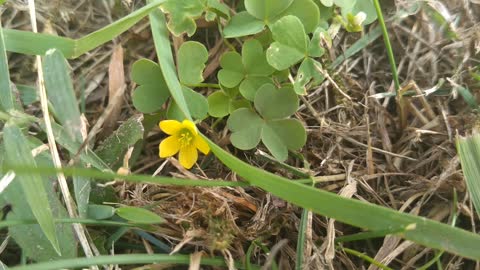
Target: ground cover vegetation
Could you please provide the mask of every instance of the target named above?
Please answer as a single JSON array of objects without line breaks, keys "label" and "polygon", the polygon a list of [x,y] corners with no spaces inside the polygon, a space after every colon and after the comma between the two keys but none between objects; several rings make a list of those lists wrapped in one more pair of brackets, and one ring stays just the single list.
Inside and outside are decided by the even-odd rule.
[{"label": "ground cover vegetation", "polygon": [[2,239],[0,261],[11,269],[107,268],[118,264],[121,268],[260,269],[471,269],[480,268],[480,237],[477,233],[480,204],[479,136],[474,132],[477,121],[479,73],[478,68],[480,6],[478,1],[254,0],[42,1],[0,1],[0,190]]}]

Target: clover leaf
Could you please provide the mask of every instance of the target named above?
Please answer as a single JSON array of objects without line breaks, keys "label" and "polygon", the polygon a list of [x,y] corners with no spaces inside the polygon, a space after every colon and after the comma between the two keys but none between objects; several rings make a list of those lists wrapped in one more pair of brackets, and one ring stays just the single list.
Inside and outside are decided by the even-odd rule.
[{"label": "clover leaf", "polygon": [[295,112],[298,108],[298,98],[293,89],[289,87],[285,87],[278,89],[273,84],[264,84],[258,91],[255,97],[254,106],[258,113],[248,108],[241,108],[234,111],[230,116],[227,122],[227,127],[232,131],[231,140],[232,144],[239,149],[246,150],[252,149],[257,146],[261,140],[275,158],[281,161],[285,160],[288,156],[288,150],[298,150],[306,143],[306,133],[302,123],[295,119],[287,118]]},{"label": "clover leaf", "polygon": [[275,41],[270,46],[267,50],[267,62],[277,70],[283,70],[288,68],[308,56],[308,38],[305,32],[302,22],[296,16],[286,16],[279,20],[270,27],[272,33],[272,37]]},{"label": "clover leaf", "polygon": [[320,39],[323,29],[317,28],[311,41],[307,36],[302,23],[297,17],[290,15],[280,19],[270,27],[274,41],[267,50],[266,54],[268,63],[278,70],[284,70],[302,61],[294,82],[294,89],[297,94],[306,94],[306,85],[313,79],[317,82],[323,80],[316,67],[322,65],[313,59],[313,57],[319,57],[323,55],[324,50],[320,45]]},{"label": "clover leaf", "polygon": [[257,146],[261,139],[261,135],[264,123],[263,119],[260,118],[257,113],[247,108],[242,108],[233,112],[230,116],[227,122],[227,126],[232,132],[230,139],[233,145],[237,148],[243,150],[247,150],[252,149]]},{"label": "clover leaf", "polygon": [[162,4],[161,7],[162,11],[169,14],[170,18],[167,25],[168,29],[175,35],[178,36],[186,32],[188,36],[192,36],[196,31],[197,26],[195,20],[201,17],[203,13],[206,13],[206,20],[214,20],[219,14],[223,17],[229,17],[229,8],[224,4],[219,2],[219,0],[184,0],[180,1],[176,0],[169,0]]},{"label": "clover leaf", "polygon": [[266,59],[265,53],[260,42],[257,40],[249,40],[244,43],[242,49],[242,55],[236,52],[228,52],[223,55],[220,61],[220,65],[222,68],[218,73],[218,79],[221,85],[223,85],[229,88],[233,88],[239,85],[240,93],[247,99],[253,101],[257,89],[264,84],[273,82],[270,76],[275,71],[268,63]]},{"label": "clover leaf", "polygon": [[240,12],[233,17],[224,29],[224,34],[226,38],[232,38],[256,34],[264,30],[266,25],[268,26],[274,23],[279,19],[288,15],[293,15],[299,18],[305,26],[306,32],[309,33],[313,32],[318,25],[320,20],[320,14],[318,6],[311,0],[245,0],[245,5],[246,11]]},{"label": "clover leaf", "polygon": [[208,52],[204,45],[198,42],[192,41],[188,41],[183,43],[179,49],[177,57],[178,61],[178,74],[180,82],[185,85],[195,85],[200,83],[204,80],[203,75],[203,71],[206,63],[208,59]]},{"label": "clover leaf", "polygon": [[139,85],[134,91],[132,95],[133,106],[139,111],[143,113],[152,113],[161,109],[163,105],[170,95],[159,65],[152,61],[146,59],[142,59],[137,61],[133,64],[131,76],[133,81]]},{"label": "clover leaf", "polygon": [[[182,85],[183,94],[185,98],[188,107],[192,116],[197,119],[202,119],[207,116],[208,108],[208,103],[206,98],[202,95],[190,88],[204,81],[203,75],[203,71],[208,58],[208,52],[204,45],[198,42],[192,41],[187,41],[180,46],[177,56],[177,65],[179,80]],[[171,119],[183,120],[183,114],[172,99],[167,112],[167,116]]]},{"label": "clover leaf", "polygon": [[258,91],[255,97],[254,105],[257,111],[262,115],[264,119],[268,120],[273,119],[281,119],[289,116],[296,112],[298,108],[299,101],[297,96],[295,92],[289,87],[285,87],[278,89],[272,84],[264,84]]},{"label": "clover leaf", "polygon": [[293,0],[245,0],[245,7],[248,12],[253,16],[260,20],[269,21],[286,9],[295,1]]},{"label": "clover leaf", "polygon": [[230,97],[225,93],[222,91],[217,91],[209,95],[207,99],[209,108],[208,113],[210,115],[214,117],[219,117],[217,118],[223,117],[229,114],[230,101]]},{"label": "clover leaf", "polygon": [[251,108],[250,102],[239,96],[239,92],[237,88],[229,89],[222,86],[222,90],[215,91],[207,97],[209,107],[208,111],[208,115],[219,118],[226,116],[232,112],[240,108]]},{"label": "clover leaf", "polygon": [[[198,119],[203,119],[207,116],[208,110],[208,103],[206,98],[192,89],[182,85],[183,96],[184,95],[186,103],[193,118]],[[185,117],[183,113],[175,102],[171,99],[167,112],[167,119],[174,119],[180,121],[184,121]]]}]

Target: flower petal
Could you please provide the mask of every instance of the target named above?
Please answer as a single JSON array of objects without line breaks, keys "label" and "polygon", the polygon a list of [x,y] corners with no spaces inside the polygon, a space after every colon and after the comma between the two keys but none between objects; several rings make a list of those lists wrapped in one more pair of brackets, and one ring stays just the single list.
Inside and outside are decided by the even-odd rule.
[{"label": "flower petal", "polygon": [[182,127],[182,125],[179,121],[173,120],[164,120],[159,123],[159,126],[162,131],[169,135],[173,135],[177,133]]},{"label": "flower petal", "polygon": [[177,137],[175,136],[169,136],[160,143],[159,148],[159,154],[160,158],[163,158],[172,156],[176,154],[180,149],[180,143]]},{"label": "flower petal", "polygon": [[206,155],[209,153],[210,149],[210,148],[206,141],[199,135],[197,135],[194,140],[194,143],[197,149],[201,152]]},{"label": "flower petal", "polygon": [[194,165],[198,158],[198,154],[195,145],[191,145],[187,146],[180,149],[179,157],[179,161],[182,166],[187,169],[190,169]]},{"label": "flower petal", "polygon": [[197,129],[195,125],[192,121],[188,120],[184,120],[182,123],[182,127],[185,128],[187,128],[193,135],[197,135],[198,133]]}]

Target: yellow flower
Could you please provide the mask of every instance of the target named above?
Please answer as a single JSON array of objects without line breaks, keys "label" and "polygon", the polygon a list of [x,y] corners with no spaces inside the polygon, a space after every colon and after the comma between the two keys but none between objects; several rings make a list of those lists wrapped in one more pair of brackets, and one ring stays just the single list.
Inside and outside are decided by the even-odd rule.
[{"label": "yellow flower", "polygon": [[162,141],[159,146],[159,154],[160,158],[163,158],[172,156],[179,152],[179,161],[182,166],[189,169],[194,165],[198,158],[197,149],[206,155],[211,150],[205,140],[201,137],[192,121],[186,120],[180,123],[179,121],[173,120],[165,120],[158,123],[161,130],[170,136]]}]

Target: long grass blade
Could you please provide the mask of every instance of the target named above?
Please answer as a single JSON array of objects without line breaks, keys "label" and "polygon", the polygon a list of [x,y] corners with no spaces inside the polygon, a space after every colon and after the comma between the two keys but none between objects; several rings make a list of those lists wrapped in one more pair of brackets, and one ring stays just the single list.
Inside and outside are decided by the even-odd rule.
[{"label": "long grass blade", "polygon": [[[50,242],[58,254],[61,254],[60,248],[56,233],[55,225],[53,221],[53,214],[48,200],[48,196],[41,178],[39,175],[32,172],[28,172],[22,175],[18,175],[14,181],[20,181],[25,197],[31,209],[46,237]],[[14,165],[12,166],[18,165],[29,166],[35,168],[36,166],[35,160],[31,154],[27,141],[19,128],[8,123],[7,123],[3,130],[3,135],[6,153],[7,166]]]},{"label": "long grass blade", "polygon": [[244,187],[249,186],[248,183],[216,180],[207,180],[187,179],[164,177],[144,175],[137,174],[125,175],[91,169],[83,168],[69,167],[58,169],[50,167],[35,167],[22,165],[5,165],[3,169],[13,171],[18,175],[30,174],[34,173],[40,175],[54,175],[58,173],[62,173],[67,176],[77,176],[88,177],[97,181],[103,180],[106,181],[110,181],[114,179],[117,179],[135,183],[146,183],[162,185],[187,186],[206,187]]},{"label": "long grass blade", "polygon": [[11,89],[9,71],[7,58],[5,46],[5,41],[3,33],[3,29],[0,21],[0,108],[4,110],[4,111],[8,111],[14,108],[14,101]]},{"label": "long grass blade", "polygon": [[465,180],[470,197],[476,210],[478,216],[480,217],[480,134],[476,133],[472,135],[465,137],[457,136],[456,143],[457,149],[461,162],[463,173],[464,171]]},{"label": "long grass blade", "polygon": [[182,87],[177,76],[176,69],[171,49],[171,45],[169,37],[169,32],[164,14],[158,9],[149,14],[153,37],[155,45],[157,56],[163,75],[172,97],[184,115],[186,119],[192,120],[192,118],[188,108],[183,94]]},{"label": "long grass blade", "polygon": [[50,49],[54,48],[59,50],[66,58],[73,59],[113,39],[127,30],[147,15],[166,0],[154,0],[154,1],[117,21],[99,30],[89,34],[77,40],[45,34],[41,34],[24,31],[9,29],[4,30],[6,44],[6,50],[8,51],[30,55],[44,55]]},{"label": "long grass blade", "polygon": [[[144,264],[171,264],[188,265],[190,262],[190,255],[173,255],[157,254],[153,255],[143,254],[130,254],[128,255],[98,256],[91,258],[78,258],[74,259],[60,260],[49,262],[25,265],[9,268],[11,270],[46,270],[69,269],[77,269],[97,265],[121,265]],[[223,258],[202,258],[201,264],[210,266],[223,267],[227,266]],[[235,267],[239,269],[245,269],[242,264],[237,263]],[[260,269],[257,265],[251,269]]]},{"label": "long grass blade", "polygon": [[81,134],[81,126],[82,126],[79,108],[78,107],[73,86],[65,59],[60,51],[54,49],[47,51],[43,62],[45,86],[48,98],[56,118],[64,128],[70,138],[80,141],[82,141]]},{"label": "long grass blade", "polygon": [[382,34],[384,39],[385,47],[387,51],[387,55],[389,60],[390,65],[396,92],[398,96],[398,92],[400,89],[400,85],[397,68],[396,63],[394,56],[393,51],[389,37],[388,31],[384,20],[382,11],[379,0],[373,0],[373,4],[374,4],[378,19],[380,25],[382,30]]},{"label": "long grass blade", "polygon": [[380,37],[382,33],[382,30],[380,26],[375,27],[375,28],[358,40],[347,49],[343,54],[338,56],[330,65],[329,68],[333,70],[334,70],[347,59],[364,49],[365,47]]},{"label": "long grass blade", "polygon": [[472,259],[480,260],[480,235],[475,234],[434,221],[425,218],[399,212],[366,202],[341,197],[335,194],[304,185],[254,167],[238,159],[207,139],[213,153],[227,166],[250,183],[267,191],[274,195],[298,206],[351,225],[374,231],[383,230],[394,227],[405,226],[415,226],[415,229],[408,230],[399,236],[426,246],[446,251]]},{"label": "long grass blade", "polygon": [[[101,220],[82,218],[55,218],[54,221],[55,223],[72,224],[76,223],[95,226],[107,226],[130,227],[140,227],[146,224],[140,224],[127,222],[123,222],[106,220]],[[15,219],[0,222],[0,229],[16,226],[27,225],[38,224],[38,221],[34,220],[25,220],[23,219],[19,220]]]},{"label": "long grass blade", "polygon": [[306,231],[308,223],[309,210],[303,209],[299,226],[297,241],[296,257],[295,268],[297,270],[303,270],[304,257],[306,240]]}]

